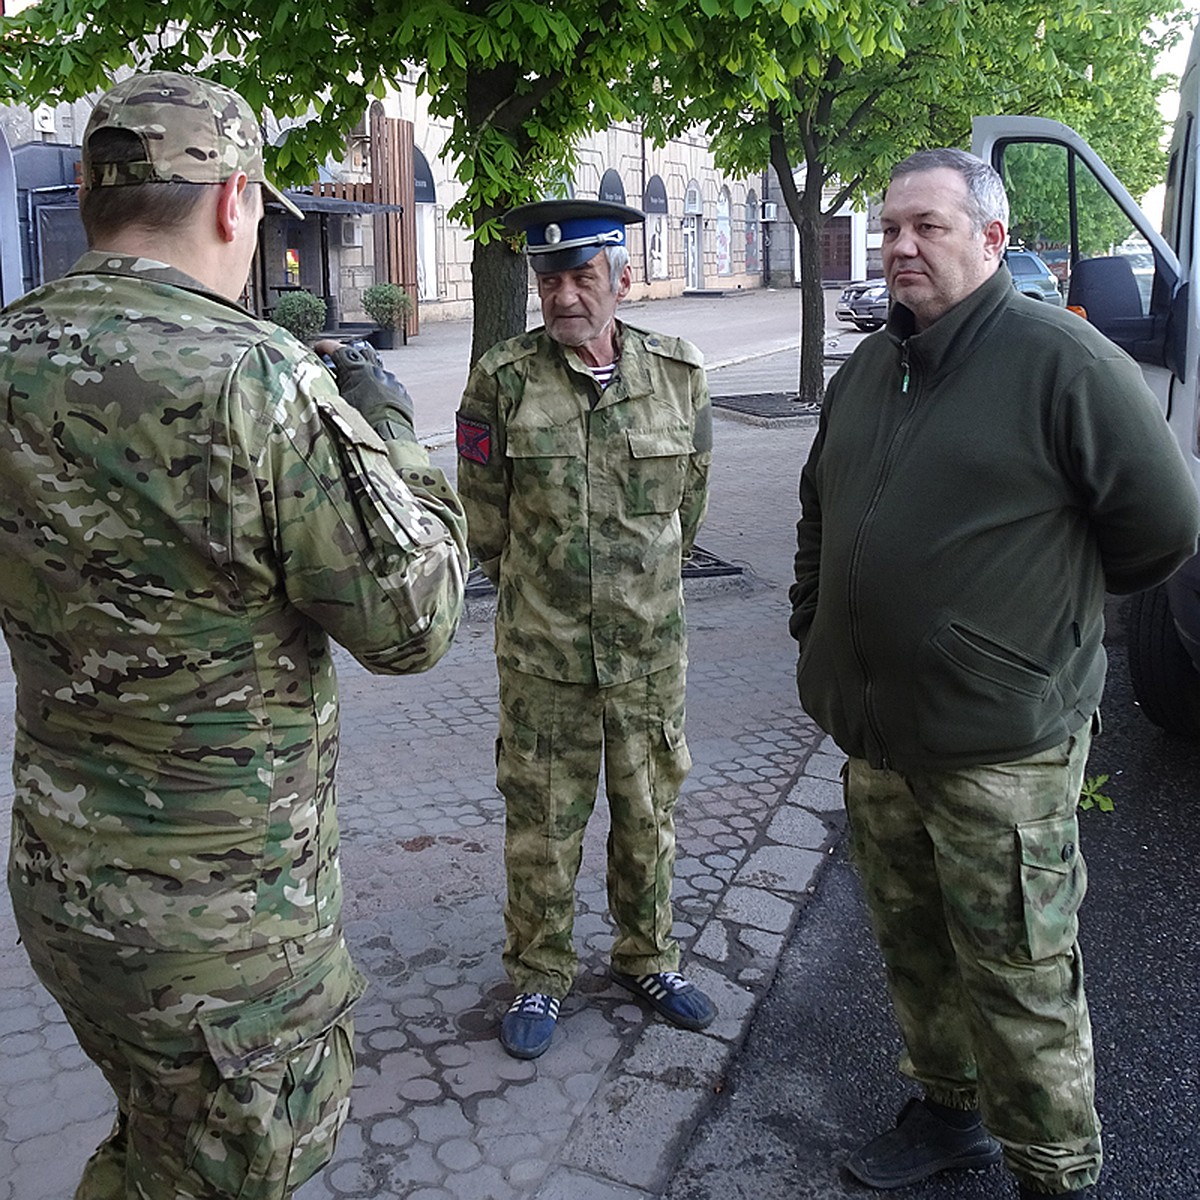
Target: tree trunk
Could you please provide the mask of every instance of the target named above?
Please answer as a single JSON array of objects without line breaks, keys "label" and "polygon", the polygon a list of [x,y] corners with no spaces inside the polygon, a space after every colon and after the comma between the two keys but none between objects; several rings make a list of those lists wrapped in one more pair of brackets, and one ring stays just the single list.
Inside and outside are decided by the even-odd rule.
[{"label": "tree trunk", "polygon": [[798,228],[800,246],[801,288],[801,349],[797,401],[802,404],[820,404],[824,394],[825,309],[823,286],[822,236],[825,218],[820,210],[820,196],[818,191],[816,206],[804,203]]},{"label": "tree trunk", "polygon": [[[472,256],[473,320],[471,366],[496,343],[524,332],[527,326],[529,273],[524,252],[513,252],[507,237],[484,244],[474,241]],[[510,62],[468,72],[466,84],[465,115],[467,127],[476,132],[489,127],[512,138],[518,162],[530,151],[530,140],[521,127],[521,116],[505,105],[513,97],[517,79],[517,67]],[[480,228],[494,217],[501,217],[513,203],[512,195],[498,194],[479,206],[474,215],[475,229]],[[476,159],[474,175],[484,175],[484,166]]]},{"label": "tree trunk", "polygon": [[801,321],[800,338],[801,344],[800,365],[796,401],[801,404],[820,405],[824,394],[824,372],[825,314],[822,281],[822,235],[826,219],[821,206],[825,170],[815,154],[808,158],[803,191],[797,189],[780,115],[772,110],[769,155],[790,217],[797,231],[800,253]]},{"label": "tree trunk", "polygon": [[472,260],[473,302],[473,322],[471,356],[471,366],[494,344],[524,332],[527,327],[528,289],[528,269],[524,253],[514,253],[505,239],[482,244],[475,241]]}]

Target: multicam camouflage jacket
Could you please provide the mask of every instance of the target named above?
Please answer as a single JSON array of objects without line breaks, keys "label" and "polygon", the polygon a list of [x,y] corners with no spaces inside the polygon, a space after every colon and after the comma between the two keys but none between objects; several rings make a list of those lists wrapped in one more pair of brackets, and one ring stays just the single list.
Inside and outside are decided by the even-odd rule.
[{"label": "multicam camouflage jacket", "polygon": [[328,637],[334,637],[372,671],[395,674],[429,668],[449,646],[461,607],[466,528],[456,495],[414,439],[386,443],[340,398],[329,371],[285,331],[257,319],[164,264],[91,252],[67,276],[31,293],[0,314],[0,555],[0,616],[18,681],[10,883],[26,904],[84,933],[121,942],[179,950],[236,949],[306,934],[337,921],[340,904],[334,778],[338,746],[338,701]]},{"label": "multicam camouflage jacket", "polygon": [[676,664],[686,652],[681,567],[705,514],[711,449],[711,408],[699,350],[682,339],[648,333],[618,322],[619,374],[604,391],[574,350],[556,344],[542,329],[508,340],[487,351],[472,371],[458,414],[458,485],[468,517],[470,546],[484,573],[499,588],[495,646],[499,666],[562,681],[611,686]]}]

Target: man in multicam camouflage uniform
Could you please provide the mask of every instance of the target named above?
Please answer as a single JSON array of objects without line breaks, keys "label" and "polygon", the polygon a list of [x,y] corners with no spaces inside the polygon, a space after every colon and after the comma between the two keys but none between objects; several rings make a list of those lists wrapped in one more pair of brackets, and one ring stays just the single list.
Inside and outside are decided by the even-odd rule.
[{"label": "man in multicam camouflage uniform", "polygon": [[99,100],[84,137],[81,213],[92,249],[68,274],[19,300],[0,316],[0,389],[7,417],[0,435],[0,614],[18,681],[10,884],[19,928],[35,969],[118,1095],[117,1125],[85,1168],[79,1200],[282,1199],[328,1160],[347,1110],[352,1062],[350,1009],[364,987],[343,943],[334,782],[339,716],[330,636],[376,673],[420,672],[445,653],[461,609],[466,526],[455,494],[415,440],[407,395],[366,353],[331,347],[335,377],[287,332],[240,309],[266,190],[257,120],[237,94],[199,79],[161,72],[127,79]]},{"label": "man in multicam camouflage uniform", "polygon": [[458,416],[459,485],[469,520],[471,551],[499,592],[495,635],[501,695],[497,785],[506,797],[507,937],[503,960],[518,994],[501,1022],[500,1043],[514,1057],[535,1058],[548,1048],[577,964],[573,943],[574,884],[603,759],[611,823],[608,845],[608,899],[619,932],[612,951],[613,978],[681,1028],[703,1029],[715,1018],[715,1005],[679,973],[670,896],[675,851],[673,809],[691,761],[684,738],[685,634],[681,566],[706,511],[712,413],[699,351],[683,340],[644,332],[616,320],[614,311],[632,283],[624,227],[644,214],[622,205],[572,199],[522,206],[505,217],[511,232],[525,232],[546,328],[498,344],[472,370]]},{"label": "man in multicam camouflage uniform", "polygon": [[906,1048],[901,1067],[925,1092],[905,1105],[895,1126],[852,1154],[846,1166],[857,1179],[880,1190],[902,1187],[944,1170],[1006,1161],[1024,1197],[1086,1195],[1102,1167],[1091,1036],[1077,932],[1087,873],[1078,846],[1077,804],[1104,678],[1104,591],[1133,592],[1164,579],[1195,550],[1200,514],[1187,467],[1137,366],[1083,320],[1017,294],[1004,264],[1009,204],[996,171],[960,150],[914,154],[894,169],[881,214],[884,267],[894,304],[886,330],[866,339],[831,383],[802,481],[791,629],[801,644],[798,680],[802,704],[849,756],[844,785],[853,846]]}]

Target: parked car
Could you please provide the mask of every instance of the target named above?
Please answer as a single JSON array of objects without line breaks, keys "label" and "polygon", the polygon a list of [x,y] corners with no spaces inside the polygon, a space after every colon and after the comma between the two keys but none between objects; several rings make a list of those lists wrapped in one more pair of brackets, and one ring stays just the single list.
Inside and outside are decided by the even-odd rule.
[{"label": "parked car", "polygon": [[[1178,116],[1166,161],[1162,232],[1083,138],[1066,125],[1042,117],[976,117],[972,150],[1011,180],[1037,180],[1037,195],[1010,197],[1026,209],[1046,240],[1063,245],[1070,268],[1066,303],[1138,362],[1200,487],[1200,372],[1197,368],[1197,344],[1200,340],[1200,291],[1195,282],[1200,265],[1200,190],[1196,183],[1200,157],[1200,34],[1196,35],[1180,85]],[[1128,661],[1135,694],[1145,715],[1167,731],[1200,740],[1200,555],[1188,560],[1165,584],[1132,597],[1127,611]]]},{"label": "parked car", "polygon": [[[878,278],[849,284],[842,292],[835,308],[837,319],[856,326],[859,330],[872,331],[881,328],[887,318],[890,301],[889,290],[885,280]],[[1005,259],[1013,276],[1014,287],[1021,293],[1056,306],[1062,306],[1064,302],[1056,278],[1044,261],[1036,254],[1021,247],[1007,250]]]},{"label": "parked car", "polygon": [[837,319],[856,326],[860,330],[871,331],[882,327],[888,315],[889,293],[886,282],[879,278],[849,284],[842,292],[835,309]]},{"label": "parked car", "polygon": [[1065,303],[1055,275],[1038,254],[1022,248],[1010,247],[1005,253],[1005,261],[1013,277],[1014,286],[1017,291],[1033,299],[1061,307]]}]

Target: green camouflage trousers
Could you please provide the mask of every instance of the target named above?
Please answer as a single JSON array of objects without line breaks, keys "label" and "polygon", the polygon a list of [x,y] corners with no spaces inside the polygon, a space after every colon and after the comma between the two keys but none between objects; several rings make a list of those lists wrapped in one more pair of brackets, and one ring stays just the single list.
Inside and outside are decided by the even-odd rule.
[{"label": "green camouflage trousers", "polygon": [[98,1065],[118,1097],[118,1114],[112,1133],[87,1163],[74,1200],[283,1200],[329,1160],[348,1111],[353,1062],[351,1008],[365,986],[351,962],[340,930],[267,948],[223,954],[161,952],[88,937],[25,911],[16,903],[17,924],[35,971],[63,1010],[84,1051]]},{"label": "green camouflage trousers", "polygon": [[633,975],[678,969],[679,947],[670,934],[673,921],[670,896],[675,853],[674,806],[691,762],[684,735],[686,664],[681,664],[623,684],[603,687],[550,680],[508,670],[500,672],[500,735],[497,747],[497,786],[506,798],[507,935],[503,961],[516,990],[565,997],[573,982],[577,964],[572,935],[575,904],[574,884],[580,866],[585,829],[595,805],[602,757],[610,820],[607,848],[608,907],[619,930],[611,953],[614,968]]},{"label": "green camouflage trousers", "polygon": [[1086,867],[1078,846],[1077,805],[1090,742],[1089,729],[1055,748],[1019,761],[943,772],[900,775],[851,758],[844,779],[855,859],[887,971],[890,992],[907,1051],[900,1068],[923,1086],[930,1099],[959,1109],[980,1106],[986,1125],[1004,1146],[1006,1162],[1018,1179],[1037,1191],[1058,1192],[1085,1187],[1097,1180],[1101,1163],[1100,1125],[1094,1108],[1093,1052],[1076,918],[1086,887]]}]

